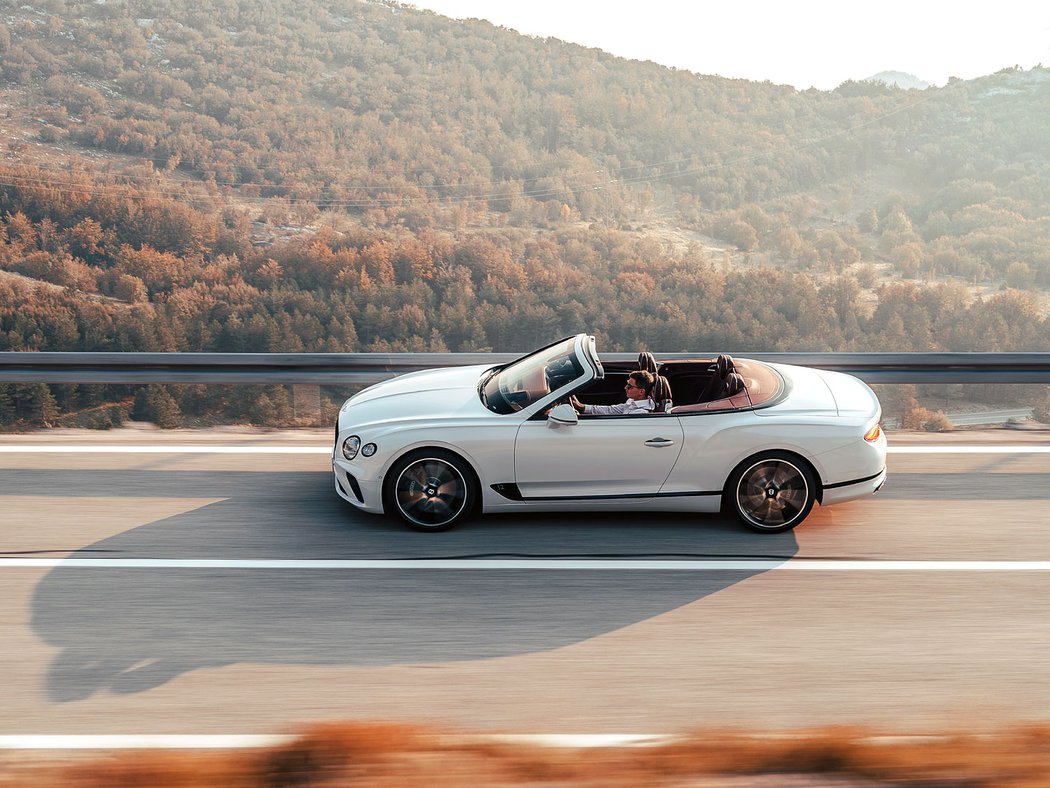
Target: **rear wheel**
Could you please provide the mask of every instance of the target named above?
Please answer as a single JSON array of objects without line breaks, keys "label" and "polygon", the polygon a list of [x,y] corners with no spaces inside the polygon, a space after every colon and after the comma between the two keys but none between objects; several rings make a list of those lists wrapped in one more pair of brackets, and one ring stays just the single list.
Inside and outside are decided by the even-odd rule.
[{"label": "rear wheel", "polygon": [[387,513],[396,515],[411,528],[422,531],[441,531],[449,529],[464,519],[473,510],[477,495],[477,488],[472,471],[463,460],[450,452],[439,450],[423,450],[410,453],[395,463],[387,477],[384,493],[384,508]]},{"label": "rear wheel", "polygon": [[791,530],[803,521],[812,509],[816,499],[816,478],[809,465],[798,457],[789,453],[773,451],[754,456],[740,464],[731,475],[723,494],[723,502],[726,509],[733,512],[745,525],[759,532],[776,533]]}]

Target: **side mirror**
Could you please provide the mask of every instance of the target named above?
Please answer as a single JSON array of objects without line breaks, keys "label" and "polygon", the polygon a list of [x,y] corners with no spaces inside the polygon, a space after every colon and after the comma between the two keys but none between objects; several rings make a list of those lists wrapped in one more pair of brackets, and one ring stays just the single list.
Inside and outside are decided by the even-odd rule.
[{"label": "side mirror", "polygon": [[573,406],[567,403],[563,403],[556,406],[549,412],[548,419],[548,426],[574,425],[578,424],[578,416],[576,411]]}]

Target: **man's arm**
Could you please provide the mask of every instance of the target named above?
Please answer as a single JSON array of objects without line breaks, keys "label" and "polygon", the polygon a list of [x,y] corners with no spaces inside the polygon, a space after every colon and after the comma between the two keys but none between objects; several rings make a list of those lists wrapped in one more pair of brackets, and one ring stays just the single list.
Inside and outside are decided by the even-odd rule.
[{"label": "man's arm", "polygon": [[630,406],[628,402],[615,405],[584,405],[583,414],[588,415],[624,415]]}]

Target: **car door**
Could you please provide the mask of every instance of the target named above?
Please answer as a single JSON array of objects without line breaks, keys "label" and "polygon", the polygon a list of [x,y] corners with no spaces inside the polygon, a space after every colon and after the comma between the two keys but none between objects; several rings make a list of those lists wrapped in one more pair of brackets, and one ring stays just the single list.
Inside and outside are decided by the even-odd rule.
[{"label": "car door", "polygon": [[515,472],[517,487],[523,499],[642,498],[657,494],[674,466],[682,447],[683,435],[679,419],[673,415],[654,414],[628,416],[580,417],[577,424],[559,424],[544,419],[524,421],[519,428],[515,444]]}]

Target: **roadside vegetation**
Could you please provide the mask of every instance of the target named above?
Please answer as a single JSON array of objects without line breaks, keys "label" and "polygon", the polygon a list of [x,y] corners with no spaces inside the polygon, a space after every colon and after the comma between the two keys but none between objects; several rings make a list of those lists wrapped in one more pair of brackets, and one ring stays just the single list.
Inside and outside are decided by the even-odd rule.
[{"label": "roadside vegetation", "polygon": [[108,788],[115,785],[148,788],[265,788],[351,785],[378,788],[409,785],[450,786],[732,786],[736,788],[796,788],[800,786],[951,786],[955,788],[1036,788],[1050,784],[1050,727],[1028,726],[986,735],[889,736],[858,729],[832,729],[763,736],[705,731],[683,736],[671,742],[641,747],[569,749],[496,742],[489,738],[397,725],[361,723],[317,725],[292,742],[263,750],[210,753],[127,753],[60,764],[23,759],[18,763],[0,761],[0,786],[32,785],[41,788]]}]

